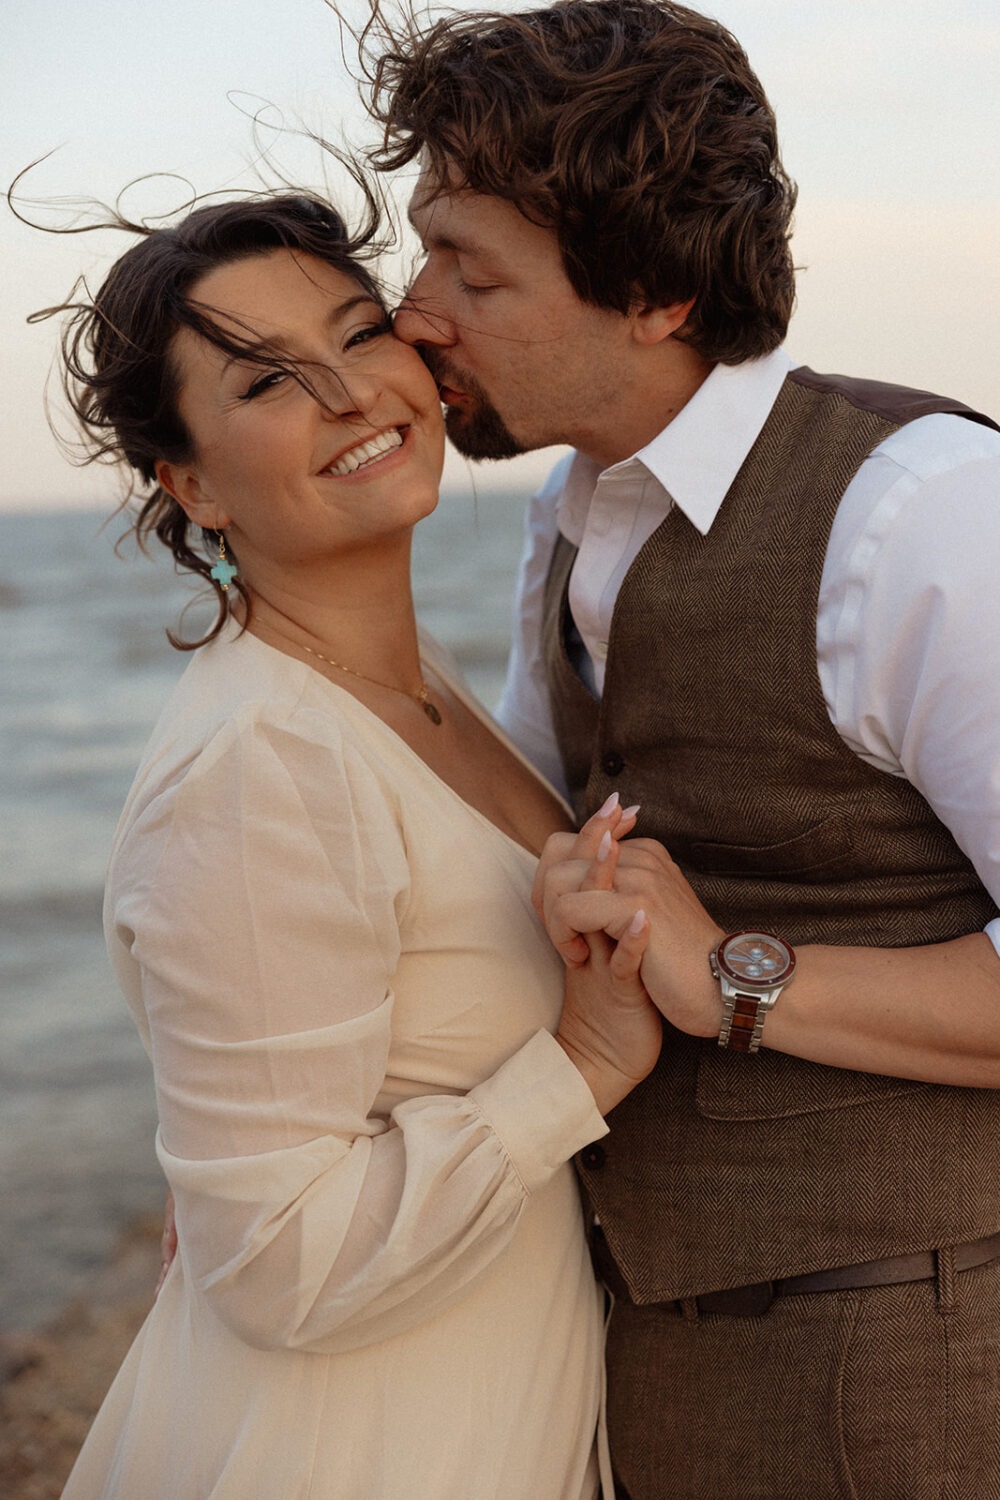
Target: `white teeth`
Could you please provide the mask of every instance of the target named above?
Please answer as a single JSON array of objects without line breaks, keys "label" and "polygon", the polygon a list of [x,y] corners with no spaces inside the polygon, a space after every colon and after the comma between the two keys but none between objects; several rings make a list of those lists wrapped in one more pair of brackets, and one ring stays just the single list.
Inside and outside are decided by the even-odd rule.
[{"label": "white teeth", "polygon": [[344,476],[354,472],[364,465],[401,446],[404,439],[398,430],[391,429],[380,433],[371,439],[350,450],[328,466],[323,472]]}]

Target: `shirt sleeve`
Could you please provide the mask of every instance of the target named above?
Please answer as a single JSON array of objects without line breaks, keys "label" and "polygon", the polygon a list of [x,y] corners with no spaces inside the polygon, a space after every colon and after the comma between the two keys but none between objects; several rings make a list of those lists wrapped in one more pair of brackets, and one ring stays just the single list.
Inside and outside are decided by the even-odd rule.
[{"label": "shirt sleeve", "polygon": [[[1000,436],[957,416],[934,416],[909,425],[875,451],[846,493],[831,535],[821,589],[816,638],[820,676],[832,722],[855,753],[878,769],[909,780],[955,837],[993,898],[1000,903],[1000,594],[995,583],[1000,565]],[[1000,951],[999,922],[988,930]]]},{"label": "shirt sleeve", "polygon": [[541,489],[531,498],[526,513],[524,542],[513,602],[511,648],[504,687],[495,714],[497,720],[522,753],[564,797],[568,790],[552,717],[541,642],[545,584],[558,534],[557,503],[568,468],[567,458],[558,463]]},{"label": "shirt sleeve", "polygon": [[300,712],[292,723],[273,724],[242,711],[220,731],[178,784],[152,800],[130,828],[112,862],[110,910],[115,937],[138,965],[160,1114],[158,1153],[175,1194],[183,1265],[222,1320],[251,1345],[337,1352],[394,1335],[444,1310],[490,1267],[511,1239],[527,1200],[583,1145],[607,1131],[583,1080],[548,1031],[540,1032],[468,1094],[413,1098],[386,1116],[376,1110],[389,1052],[401,925],[409,897],[407,853],[399,813],[360,752]]}]

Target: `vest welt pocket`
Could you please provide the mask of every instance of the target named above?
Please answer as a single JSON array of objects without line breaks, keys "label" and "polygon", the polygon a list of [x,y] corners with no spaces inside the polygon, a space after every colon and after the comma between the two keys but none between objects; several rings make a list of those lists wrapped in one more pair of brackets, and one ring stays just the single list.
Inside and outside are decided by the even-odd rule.
[{"label": "vest welt pocket", "polygon": [[930,1086],[908,1080],[833,1068],[764,1050],[750,1058],[729,1052],[710,1044],[703,1049],[697,1070],[696,1107],[704,1117],[724,1121],[744,1121],[774,1119],[844,1109],[918,1092],[926,1092]]},{"label": "vest welt pocket", "polygon": [[842,813],[836,813],[795,836],[769,844],[738,844],[704,840],[691,842],[689,846],[691,863],[702,873],[714,875],[771,875],[782,878],[794,875],[812,882],[843,874],[857,858],[856,841],[852,836],[850,819]]}]

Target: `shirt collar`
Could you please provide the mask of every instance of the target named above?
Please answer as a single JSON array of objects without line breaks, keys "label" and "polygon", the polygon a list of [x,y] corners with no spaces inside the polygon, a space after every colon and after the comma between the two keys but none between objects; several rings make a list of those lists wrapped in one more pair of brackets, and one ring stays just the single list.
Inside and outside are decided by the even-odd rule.
[{"label": "shirt collar", "polygon": [[587,513],[598,479],[619,475],[624,479],[640,463],[664,490],[664,515],[673,500],[703,536],[710,530],[724,498],[761,431],[793,362],[781,348],[762,358],[732,366],[718,364],[678,414],[651,442],[630,458],[602,471],[597,464],[578,452],[573,455],[559,507],[559,526],[568,540],[578,545],[583,535]]}]

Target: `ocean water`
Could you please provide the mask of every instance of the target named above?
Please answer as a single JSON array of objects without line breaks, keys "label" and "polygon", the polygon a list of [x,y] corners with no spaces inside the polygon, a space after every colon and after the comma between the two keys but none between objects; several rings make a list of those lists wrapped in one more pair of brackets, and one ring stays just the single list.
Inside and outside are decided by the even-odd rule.
[{"label": "ocean water", "polygon": [[[146,738],[185,660],[164,638],[192,593],[163,557],[147,561],[128,546],[122,560],[112,550],[123,525],[92,512],[0,513],[0,1245],[0,1331],[37,1326],[58,1312],[107,1256],[121,1227],[137,1212],[162,1206],[163,1185],[152,1147],[155,1124],[150,1068],[106,962],[101,927],[102,880],[112,834]],[[524,498],[515,494],[446,494],[436,514],[418,528],[414,565],[419,618],[454,652],[480,698],[491,706],[500,692],[509,635],[510,600],[520,545]]]}]

